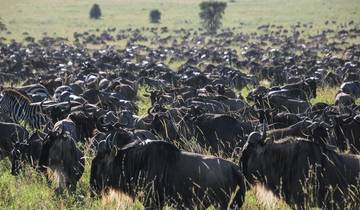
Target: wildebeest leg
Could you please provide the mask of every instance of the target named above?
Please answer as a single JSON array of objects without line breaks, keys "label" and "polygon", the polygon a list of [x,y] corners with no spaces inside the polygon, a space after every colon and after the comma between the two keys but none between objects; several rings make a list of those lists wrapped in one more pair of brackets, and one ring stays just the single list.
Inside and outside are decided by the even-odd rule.
[{"label": "wildebeest leg", "polygon": [[76,190],[76,185],[77,185],[76,181],[72,181],[67,183],[67,188],[68,188],[70,192],[75,192]]},{"label": "wildebeest leg", "polygon": [[164,196],[161,192],[161,190],[157,190],[153,185],[145,188],[144,189],[145,193],[146,197],[145,196],[144,206],[146,210],[151,210],[162,209],[164,204]]},{"label": "wildebeest leg", "polygon": [[6,156],[3,151],[2,152],[0,148],[0,160],[3,160]]}]

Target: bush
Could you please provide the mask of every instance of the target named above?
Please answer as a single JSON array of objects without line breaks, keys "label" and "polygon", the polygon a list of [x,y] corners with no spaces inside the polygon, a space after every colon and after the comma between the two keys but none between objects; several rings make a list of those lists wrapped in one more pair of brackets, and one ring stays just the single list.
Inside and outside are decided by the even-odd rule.
[{"label": "bush", "polygon": [[225,2],[210,1],[206,1],[199,4],[201,10],[199,14],[201,21],[202,26],[211,34],[215,34],[219,27],[220,29],[222,16],[227,5]]},{"label": "bush", "polygon": [[161,18],[161,12],[159,10],[155,9],[153,10],[151,10],[150,13],[150,22],[153,23],[159,23]]},{"label": "bush", "polygon": [[91,9],[90,12],[90,18],[93,19],[98,19],[100,18],[102,14],[101,15],[101,10],[98,4],[94,4]]}]

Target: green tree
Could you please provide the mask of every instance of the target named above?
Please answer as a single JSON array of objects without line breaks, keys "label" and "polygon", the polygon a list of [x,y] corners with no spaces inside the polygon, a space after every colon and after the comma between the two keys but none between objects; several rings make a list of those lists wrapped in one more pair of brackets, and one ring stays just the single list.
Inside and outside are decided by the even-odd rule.
[{"label": "green tree", "polygon": [[90,18],[93,19],[99,19],[101,16],[102,15],[101,12],[100,6],[98,4],[94,4],[91,9],[90,12]]},{"label": "green tree", "polygon": [[153,23],[159,23],[161,18],[161,12],[159,10],[155,9],[150,11],[150,16],[149,14],[150,18],[150,22]]},{"label": "green tree", "polygon": [[221,20],[227,5],[225,2],[211,1],[206,1],[199,4],[201,10],[199,14],[199,15],[201,19],[201,23],[204,28],[211,34],[215,34],[217,30],[221,27]]}]

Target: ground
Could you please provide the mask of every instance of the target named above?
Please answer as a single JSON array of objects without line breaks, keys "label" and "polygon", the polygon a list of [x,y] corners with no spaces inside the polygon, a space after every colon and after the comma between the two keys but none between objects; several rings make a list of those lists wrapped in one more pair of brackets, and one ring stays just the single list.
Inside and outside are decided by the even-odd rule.
[{"label": "ground", "polygon": [[[95,2],[91,0],[34,0],[30,1],[18,0],[1,0],[0,16],[4,21],[8,28],[13,33],[10,38],[22,38],[22,32],[28,32],[35,36],[39,36],[44,32],[53,35],[72,37],[73,32],[99,28],[115,27],[120,28],[137,27],[166,26],[170,28],[198,28],[200,20],[198,15],[199,11],[199,4],[202,0],[99,0]],[[360,5],[358,0],[243,0],[228,1],[224,16],[223,27],[239,27],[243,31],[255,31],[258,26],[264,24],[273,24],[287,26],[295,24],[299,21],[302,23],[314,23],[313,31],[316,32],[325,27],[324,22],[327,20],[335,20],[339,23],[346,23],[352,20],[359,20]],[[100,20],[89,20],[89,11],[93,3],[99,3],[103,16]],[[149,11],[152,9],[159,9],[162,14],[162,18],[159,24],[149,24]]]},{"label": "ground", "polygon": [[[0,32],[0,36],[21,41],[25,36],[24,31],[37,38],[42,36],[44,32],[51,36],[63,36],[72,39],[74,32],[108,28],[115,27],[119,29],[149,27],[167,27],[171,29],[182,28],[199,28],[200,21],[198,16],[200,0],[99,0],[95,2],[91,0],[1,0],[0,7],[0,20],[4,22],[11,34]],[[258,26],[265,24],[274,24],[288,27],[298,22],[305,23],[313,23],[314,27],[304,33],[316,33],[325,28],[335,28],[340,25],[334,24],[325,25],[326,20],[335,20],[339,23],[347,23],[352,20],[358,21],[360,17],[360,4],[358,0],[234,0],[228,1],[228,6],[225,11],[223,27],[234,27],[239,31],[256,31]],[[65,195],[61,197],[54,196],[53,187],[49,186],[45,178],[29,167],[18,177],[10,175],[10,164],[8,160],[2,160],[0,164],[0,209],[7,209],[133,209],[143,209],[141,203],[137,201],[133,202],[128,198],[114,193],[100,200],[90,198],[88,182],[89,178],[89,167],[91,160],[86,158],[86,171],[79,184],[77,192],[72,195]],[[258,201],[253,190],[248,192],[243,209],[290,209],[281,201],[265,205]],[[336,89],[325,89],[319,90],[318,97],[313,103],[321,101],[328,102],[333,102]],[[103,16],[100,20],[89,20],[89,11],[93,3],[99,3]],[[160,24],[150,24],[148,15],[151,9],[159,9],[162,14]],[[141,113],[145,114],[150,101],[142,96],[143,90],[139,94],[139,104]],[[121,48],[125,43],[112,43]],[[248,90],[244,89],[241,93],[245,94]]]}]

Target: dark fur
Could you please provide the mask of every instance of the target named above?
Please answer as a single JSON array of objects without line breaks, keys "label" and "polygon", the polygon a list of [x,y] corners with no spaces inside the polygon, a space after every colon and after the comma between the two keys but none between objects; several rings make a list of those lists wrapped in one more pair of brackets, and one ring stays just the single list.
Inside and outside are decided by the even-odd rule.
[{"label": "dark fur", "polygon": [[39,164],[40,170],[44,171],[48,168],[62,177],[59,181],[59,184],[56,191],[60,193],[66,188],[72,191],[76,190],[76,185],[83,173],[84,169],[84,164],[83,154],[76,146],[74,140],[67,135],[63,133],[59,134],[58,133],[50,132],[46,138],[42,148]]},{"label": "dark fur", "polygon": [[[358,157],[344,154],[340,154],[328,149],[325,145],[305,141],[287,142],[280,144],[265,144],[260,141],[253,142],[248,141],[241,158],[241,163],[245,176],[249,182],[253,184],[260,182],[277,195],[283,197],[287,203],[294,207],[306,208],[306,202],[313,200],[314,205],[322,208],[331,209],[343,209],[347,206],[355,209],[359,209],[359,196],[358,185],[360,169],[360,160]],[[331,186],[334,190],[331,194],[329,190]],[[356,190],[351,195],[349,189]],[[333,198],[334,203],[330,202]],[[304,191],[306,189],[311,192]],[[310,176],[311,172],[314,175]]]},{"label": "dark fur", "polygon": [[38,164],[41,154],[43,142],[43,138],[45,137],[45,134],[38,132],[40,131],[35,131],[26,141],[22,142],[17,142],[14,146],[14,148],[12,152],[12,158],[11,162],[12,164],[11,173],[16,176],[21,168],[23,162],[28,162],[32,166],[36,168],[38,167]]},{"label": "dark fur", "polygon": [[128,194],[134,198],[140,190],[145,193],[144,208],[151,208],[160,209],[166,202],[170,202],[178,208],[191,208],[195,205],[203,209],[211,204],[222,209],[226,209],[230,201],[229,195],[236,192],[231,208],[240,208],[244,200],[245,186],[242,175],[239,168],[231,162],[219,158],[190,153],[179,151],[176,147],[169,143],[162,141],[137,141],[127,145],[115,153],[114,149],[105,153],[98,153],[92,162],[90,183],[93,190],[98,193],[107,187],[122,191]]},{"label": "dark fur", "polygon": [[23,127],[19,125],[14,123],[10,123],[0,122],[0,152],[2,157],[11,156],[11,151],[13,150],[15,142],[21,142],[25,140],[28,136],[29,134],[27,130]]}]

